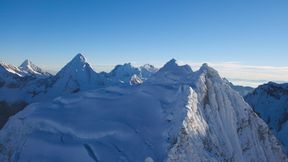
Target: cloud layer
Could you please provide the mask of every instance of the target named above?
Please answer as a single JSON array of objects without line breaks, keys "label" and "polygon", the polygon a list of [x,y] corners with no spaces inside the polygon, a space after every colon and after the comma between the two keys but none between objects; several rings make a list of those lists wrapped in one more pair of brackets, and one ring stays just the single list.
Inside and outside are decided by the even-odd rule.
[{"label": "cloud layer", "polygon": [[[261,84],[266,83],[270,81],[272,81],[280,83],[287,82],[288,80],[288,66],[281,67],[271,66],[258,66],[242,64],[239,62],[217,62],[219,63],[208,62],[208,65],[214,68],[219,72],[221,76],[226,78],[233,82],[234,84],[250,86],[255,87]],[[191,66],[194,70],[199,68],[202,64],[203,63],[195,62],[188,62],[184,61],[186,62],[179,62],[182,64],[187,64]]]}]

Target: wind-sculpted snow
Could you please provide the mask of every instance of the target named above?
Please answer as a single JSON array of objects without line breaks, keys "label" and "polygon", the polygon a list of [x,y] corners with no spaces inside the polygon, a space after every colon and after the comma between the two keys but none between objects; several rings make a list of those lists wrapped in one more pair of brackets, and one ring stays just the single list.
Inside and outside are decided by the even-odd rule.
[{"label": "wind-sculpted snow", "polygon": [[67,94],[50,102],[32,104],[11,118],[0,132],[0,161],[29,161],[33,162],[44,161],[67,161],[71,162],[86,161],[129,161],[133,162],[148,161],[167,161],[171,162],[188,161],[226,161],[239,162],[269,161],[286,162],[287,158],[277,140],[270,132],[266,125],[252,110],[239,94],[234,91],[219,75],[216,71],[205,64],[194,73],[188,65],[178,66],[175,60],[171,60],[154,75],[144,83],[133,86],[109,86],[71,95]]}]

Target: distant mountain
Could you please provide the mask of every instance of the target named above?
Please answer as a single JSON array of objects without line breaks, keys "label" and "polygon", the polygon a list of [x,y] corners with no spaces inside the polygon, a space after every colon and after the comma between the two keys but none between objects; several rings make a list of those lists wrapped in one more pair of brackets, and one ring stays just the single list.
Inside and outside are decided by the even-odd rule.
[{"label": "distant mountain", "polygon": [[252,87],[247,86],[235,85],[227,79],[225,77],[224,79],[231,87],[233,89],[238,92],[241,96],[244,96],[250,93],[255,89]]},{"label": "distant mountain", "polygon": [[63,92],[73,93],[77,92],[81,90],[84,90],[96,88],[104,85],[105,82],[101,76],[93,70],[88,62],[87,62],[85,57],[81,54],[78,54],[68,63],[57,73],[55,77],[55,81],[51,88],[52,93],[56,92],[57,96]]},{"label": "distant mountain", "polygon": [[6,101],[10,103],[22,101],[30,103],[40,101],[47,101],[59,96],[78,92],[88,90],[111,86],[131,85],[140,84],[142,83],[154,74],[158,69],[151,65],[146,65],[139,67],[134,67],[129,63],[122,65],[118,65],[109,73],[99,73],[95,72],[82,54],[78,54],[68,63],[54,76],[46,72],[28,60],[26,60],[18,67],[2,63],[0,65],[0,101]]},{"label": "distant mountain", "polygon": [[[44,161],[67,161],[71,162],[88,161],[166,161],[171,162],[204,161],[215,162],[219,161],[242,162],[250,161],[279,162],[288,162],[287,157],[282,150],[281,145],[269,130],[266,124],[254,113],[252,109],[235,90],[220,77],[217,71],[205,64],[198,70],[193,72],[189,65],[179,66],[176,60],[172,59],[144,83],[136,86],[130,86],[112,85],[71,95],[62,96],[48,102],[32,104],[11,118],[0,132],[0,142],[1,146],[0,161],[29,161],[33,162]],[[58,78],[65,77],[81,80],[79,87],[81,88],[82,83],[89,84],[95,74],[82,56],[78,55],[64,69],[59,72]],[[132,78],[138,77],[135,73]],[[66,79],[60,85],[66,81],[71,81]]]},{"label": "distant mountain", "polygon": [[268,83],[263,85],[261,85],[258,87],[251,93],[246,96],[245,97],[246,102],[250,104],[250,105],[259,116],[266,122],[273,132],[284,145],[286,149],[287,153],[288,151],[288,115],[288,83],[283,84],[279,84],[271,82]]},{"label": "distant mountain", "polygon": [[138,85],[139,84],[151,77],[154,73],[156,73],[158,69],[151,65],[147,64],[144,65],[140,67],[135,67],[130,64],[132,63],[126,63],[122,65],[117,65],[111,72],[106,74],[107,79],[113,82],[113,83],[110,84],[130,85],[133,85],[135,80],[137,80]]},{"label": "distant mountain", "polygon": [[23,73],[26,75],[31,75],[37,77],[48,77],[53,76],[49,73],[44,71],[40,68],[32,63],[30,60],[27,59],[18,67],[21,71]]},{"label": "distant mountain", "polygon": [[172,59],[166,63],[160,70],[147,81],[150,82],[153,84],[174,84],[179,83],[188,84],[185,82],[189,81],[189,78],[193,72],[190,66],[186,65],[182,66],[180,66],[177,64],[175,59]]},{"label": "distant mountain", "polygon": [[149,78],[158,71],[158,68],[154,67],[154,66],[149,64],[145,64],[145,65],[139,67],[141,72],[141,75],[142,79],[147,79]]},{"label": "distant mountain", "polygon": [[22,86],[23,84],[23,80],[25,79],[22,79],[23,74],[21,70],[16,67],[12,65],[7,64],[0,62],[0,88],[4,87],[11,88],[18,88]]}]

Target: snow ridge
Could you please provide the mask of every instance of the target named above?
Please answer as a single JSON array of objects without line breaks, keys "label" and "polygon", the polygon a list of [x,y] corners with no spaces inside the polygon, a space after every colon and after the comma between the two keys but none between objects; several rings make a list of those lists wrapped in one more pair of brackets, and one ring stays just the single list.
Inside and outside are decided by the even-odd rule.
[{"label": "snow ridge", "polygon": [[[147,160],[176,162],[187,161],[235,161],[239,162],[254,161],[275,161],[284,162],[288,161],[278,141],[269,130],[267,126],[253,111],[240,95],[231,88],[220,76],[217,71],[205,64],[197,71],[193,72],[189,65],[179,66],[173,58],[144,83],[136,86],[127,86],[112,85],[93,90],[78,93],[57,98],[51,102],[32,104],[13,117],[9,121],[0,132],[0,142],[3,146],[0,155],[1,161],[50,161],[90,161],[94,159],[101,161],[143,161]],[[90,68],[80,56],[75,61],[77,71],[73,70],[73,77],[86,77]],[[69,68],[62,73],[67,74]],[[138,78],[134,75],[135,83]],[[39,150],[39,146],[45,150]],[[136,146],[131,149],[131,145]]]}]

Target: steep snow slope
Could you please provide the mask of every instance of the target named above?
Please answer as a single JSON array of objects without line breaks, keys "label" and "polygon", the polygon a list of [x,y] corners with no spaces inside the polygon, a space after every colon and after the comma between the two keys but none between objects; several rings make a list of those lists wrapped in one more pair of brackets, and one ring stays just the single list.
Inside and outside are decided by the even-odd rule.
[{"label": "steep snow slope", "polygon": [[194,82],[188,98],[187,109],[187,114],[183,122],[183,125],[177,139],[177,142],[170,151],[168,161],[253,161],[287,161],[287,158],[284,154],[276,138],[270,133],[268,128],[264,122],[254,113],[247,103],[245,103],[240,95],[233,90],[222,80],[217,72],[205,64],[194,75]]},{"label": "steep snow slope", "polygon": [[269,83],[262,85],[257,88],[251,93],[244,97],[248,104],[249,103],[256,113],[266,122],[273,132],[284,145],[286,149],[287,152],[288,150],[288,138],[287,140],[288,134],[288,84],[279,84],[271,82],[270,81]]},{"label": "steep snow slope", "polygon": [[48,77],[53,76],[49,73],[44,71],[40,68],[32,63],[30,60],[27,59],[18,67],[22,72],[23,73],[27,75],[31,75],[37,77]]},{"label": "steep snow slope", "polygon": [[70,161],[142,161],[146,160],[163,161],[270,161],[287,161],[287,157],[283,152],[280,145],[276,139],[269,131],[266,125],[243,100],[243,98],[221,79],[216,71],[204,64],[199,71],[193,72],[188,65],[178,66],[175,60],[171,60],[150,79],[139,86],[125,87],[108,87],[58,98],[51,102],[33,104],[10,119],[8,123],[0,132],[0,142],[1,146],[0,161]]}]

